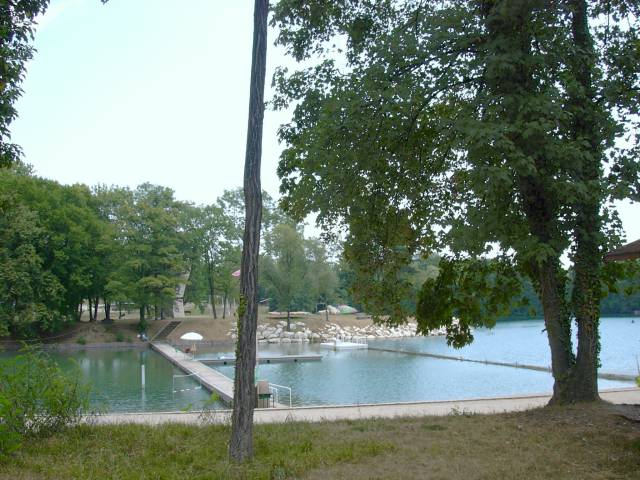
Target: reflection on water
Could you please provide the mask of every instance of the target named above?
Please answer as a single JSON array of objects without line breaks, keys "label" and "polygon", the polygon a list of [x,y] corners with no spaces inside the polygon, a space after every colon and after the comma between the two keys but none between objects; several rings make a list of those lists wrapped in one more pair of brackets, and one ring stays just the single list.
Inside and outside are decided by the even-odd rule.
[{"label": "reflection on water", "polygon": [[[174,411],[200,408],[209,397],[208,390],[200,389],[198,383],[191,378],[176,377],[176,390],[182,390],[174,394],[173,375],[181,375],[185,373],[176,368],[154,351],[147,349],[106,350],[89,349],[85,350],[60,353],[55,351],[50,354],[65,370],[79,369],[84,379],[89,381],[92,387],[91,394],[91,406],[102,411],[117,412]],[[145,365],[145,388],[142,388],[142,365]]]}]

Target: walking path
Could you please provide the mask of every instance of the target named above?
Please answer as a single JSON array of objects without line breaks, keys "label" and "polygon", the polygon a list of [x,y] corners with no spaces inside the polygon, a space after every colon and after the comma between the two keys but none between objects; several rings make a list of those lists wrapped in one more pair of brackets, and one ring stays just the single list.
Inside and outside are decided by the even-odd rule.
[{"label": "walking path", "polygon": [[229,404],[233,401],[233,381],[229,378],[217,371],[207,367],[190,356],[168,344],[151,342],[150,344],[151,348],[159,353],[173,364],[180,368],[188,374],[192,374],[198,377],[205,388],[210,391],[218,394],[223,401]]},{"label": "walking path", "polygon": [[[255,409],[254,414],[254,423],[281,423],[294,421],[307,422],[316,422],[349,419],[408,417],[415,416],[440,416],[454,414],[486,414],[521,411],[544,406],[551,399],[549,394],[516,397],[488,398],[434,402],[417,402],[365,405]],[[168,423],[200,424],[204,422],[223,424],[230,423],[231,410],[219,410],[203,415],[199,412],[166,412],[107,414],[87,418],[88,422],[98,424],[109,424],[130,423],[152,425]],[[600,395],[603,400],[616,404],[640,404],[640,388],[635,388],[601,391]]]}]

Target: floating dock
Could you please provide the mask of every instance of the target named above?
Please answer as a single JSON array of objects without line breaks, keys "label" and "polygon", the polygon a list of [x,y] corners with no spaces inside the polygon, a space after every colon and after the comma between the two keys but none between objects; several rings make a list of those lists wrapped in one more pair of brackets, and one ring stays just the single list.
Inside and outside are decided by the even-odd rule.
[{"label": "floating dock", "polygon": [[219,395],[221,400],[228,404],[232,404],[234,395],[234,384],[233,380],[219,372],[205,366],[202,362],[195,360],[190,356],[168,344],[151,342],[150,347],[176,366],[187,373],[198,377],[199,380],[204,388]]},{"label": "floating dock", "polygon": [[368,348],[368,344],[365,342],[357,342],[359,341],[353,342],[349,341],[335,340],[337,341],[324,342],[320,344],[321,347],[336,350],[366,349]]},{"label": "floating dock", "polygon": [[[285,355],[263,356],[258,357],[258,364],[284,363],[295,363],[299,362],[322,361],[322,355],[307,354],[309,355]],[[228,357],[197,357],[197,360],[207,365],[235,365],[235,357],[230,356]]]}]

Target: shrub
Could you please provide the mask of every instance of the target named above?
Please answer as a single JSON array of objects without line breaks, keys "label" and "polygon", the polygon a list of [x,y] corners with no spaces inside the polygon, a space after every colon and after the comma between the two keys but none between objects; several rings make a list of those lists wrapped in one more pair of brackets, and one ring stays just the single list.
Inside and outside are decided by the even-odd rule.
[{"label": "shrub", "polygon": [[115,338],[116,342],[123,342],[125,341],[125,337],[123,333],[119,331],[119,332],[116,333]]},{"label": "shrub", "polygon": [[6,454],[18,449],[26,437],[47,436],[59,431],[66,426],[76,424],[88,409],[89,403],[89,387],[79,380],[79,372],[67,374],[61,370],[59,366],[44,353],[34,348],[26,348],[18,355],[10,359],[0,361],[0,455]]},{"label": "shrub", "polygon": [[86,338],[84,336],[80,336],[75,342],[81,345],[85,345],[87,342]]}]

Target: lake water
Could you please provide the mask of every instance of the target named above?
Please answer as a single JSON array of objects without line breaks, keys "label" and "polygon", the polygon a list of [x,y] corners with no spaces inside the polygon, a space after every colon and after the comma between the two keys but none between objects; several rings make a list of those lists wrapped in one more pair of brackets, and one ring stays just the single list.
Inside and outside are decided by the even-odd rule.
[{"label": "lake water", "polygon": [[[50,356],[59,363],[64,370],[73,372],[77,368],[84,380],[91,384],[91,407],[100,411],[119,412],[176,411],[191,409],[198,409],[211,397],[207,390],[199,388],[199,383],[188,377],[181,377],[185,373],[176,368],[157,353],[149,349],[140,350],[136,349],[107,350],[103,349],[86,349],[86,350],[63,352],[49,352]],[[141,366],[145,364],[145,389],[142,388]],[[176,380],[174,389],[173,375],[180,375]]]},{"label": "lake water", "polygon": [[[323,349],[317,345],[260,345],[260,352],[274,354],[293,354],[318,353],[324,355],[321,362],[287,363],[259,365],[258,377],[274,383],[291,387],[293,391],[293,403],[297,405],[353,404],[476,398],[551,392],[553,383],[550,373],[529,370],[461,362],[370,350],[335,351]],[[421,337],[370,341],[370,346],[464,357],[480,360],[489,360],[546,366],[550,365],[550,353],[542,320],[499,322],[494,329],[479,329],[474,332],[475,340],[470,346],[457,350],[447,346],[444,337]],[[608,318],[602,320],[602,372],[636,375],[636,358],[640,353],[640,320],[629,318]],[[631,387],[632,383],[599,379],[599,389]],[[233,366],[216,366],[217,371],[233,377]],[[233,354],[229,351],[210,350],[210,355]]]},{"label": "lake water", "polygon": [[[324,357],[318,362],[270,364],[258,366],[257,378],[293,388],[293,405],[357,404],[475,398],[550,392],[553,382],[551,375],[543,372],[368,350],[338,351],[326,350],[315,344],[260,345],[260,352],[266,355],[318,353]],[[173,377],[184,373],[153,351],[132,349],[114,350],[87,349],[79,351],[50,354],[66,369],[80,368],[81,375],[93,385],[92,405],[104,411],[121,412],[152,411],[174,411],[200,408],[210,395],[191,378]],[[500,322],[493,330],[476,329],[474,344],[459,350],[450,348],[443,337],[422,337],[370,341],[371,346],[466,357],[479,360],[489,360],[549,366],[550,353],[542,321]],[[640,356],[640,318],[606,318],[601,321],[602,353],[602,372],[637,375],[636,359]],[[231,348],[206,350],[200,347],[199,356],[234,355]],[[633,383],[599,380],[600,389],[628,387]],[[214,367],[229,377],[233,377],[233,367]],[[145,389],[141,385],[141,367],[145,364]],[[288,402],[288,398],[280,397],[282,403]]]}]

